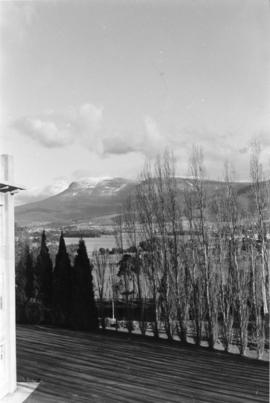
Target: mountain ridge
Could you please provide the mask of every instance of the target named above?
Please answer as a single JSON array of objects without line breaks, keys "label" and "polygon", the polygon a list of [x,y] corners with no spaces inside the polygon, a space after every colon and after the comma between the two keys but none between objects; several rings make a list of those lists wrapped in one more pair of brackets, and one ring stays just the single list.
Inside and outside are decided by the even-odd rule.
[{"label": "mountain ridge", "polygon": [[55,195],[49,197],[42,200],[33,202],[15,207],[15,218],[17,223],[21,225],[28,225],[33,223],[52,222],[57,222],[62,223],[95,218],[100,215],[100,216],[116,214],[121,206],[122,202],[137,182],[131,179],[117,178],[109,178],[99,181],[94,185],[90,184],[86,186],[85,181],[75,181],[71,182],[68,188]]},{"label": "mountain ridge", "polygon": [[[99,216],[102,222],[107,215],[109,222],[113,216],[119,213],[121,207],[128,195],[135,191],[135,187],[138,182],[137,180],[121,178],[122,177],[110,178],[106,177],[99,181],[93,181],[85,179],[71,182],[67,188],[59,193],[39,201],[32,202],[15,207],[15,214],[16,222],[20,225],[29,225],[37,223],[70,223],[85,221],[90,222],[93,220],[98,221]],[[233,182],[232,184],[239,196],[242,206],[247,207],[250,202],[251,186],[250,182]],[[225,182],[207,179],[204,182],[208,197],[211,198],[218,192],[222,192],[226,184]],[[183,200],[184,194],[184,189],[188,186],[193,186],[194,179],[190,178],[177,177],[176,180],[178,193],[180,200]]]}]

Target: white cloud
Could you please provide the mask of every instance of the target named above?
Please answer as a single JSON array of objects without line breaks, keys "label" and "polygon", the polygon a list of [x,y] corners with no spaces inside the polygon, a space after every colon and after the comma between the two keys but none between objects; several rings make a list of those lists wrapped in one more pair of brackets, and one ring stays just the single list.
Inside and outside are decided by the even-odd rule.
[{"label": "white cloud", "polygon": [[53,147],[57,147],[69,144],[71,144],[74,140],[71,132],[70,132],[68,124],[64,127],[57,126],[55,122],[49,120],[45,120],[38,118],[34,118],[27,117],[16,120],[13,124],[13,127],[23,134],[30,137],[36,141],[49,148]]},{"label": "white cloud", "polygon": [[126,154],[132,152],[136,152],[140,151],[140,149],[139,145],[133,137],[128,135],[127,133],[118,133],[117,135],[113,135],[109,137],[104,137],[102,140],[102,145],[101,154],[107,155],[108,154],[117,154],[115,155]]},{"label": "white cloud", "polygon": [[103,108],[88,103],[82,105],[78,108],[71,108],[63,113],[62,114],[58,114],[53,111],[49,111],[38,116],[20,118],[14,121],[12,125],[18,132],[33,139],[37,142],[46,147],[51,148],[66,146],[76,142],[82,143],[87,146],[93,143],[92,140],[94,135],[100,128],[103,116]]},{"label": "white cloud", "polygon": [[153,118],[149,116],[145,116],[145,117],[144,121],[145,125],[146,134],[149,140],[155,141],[161,138],[160,133],[156,122]]},{"label": "white cloud", "polygon": [[163,133],[162,135],[160,131],[156,121],[150,116],[145,116],[144,120],[145,130],[142,145],[144,152],[147,156],[154,156],[158,153],[163,151],[166,147],[166,146],[170,146],[169,141]]},{"label": "white cloud", "polygon": [[125,154],[135,152],[148,156],[154,156],[166,146],[166,140],[162,135],[155,120],[150,116],[146,115],[143,120],[143,124],[141,130],[137,133],[133,133],[129,130],[113,130],[109,133],[104,127],[103,122],[103,107],[94,105],[89,103],[86,103],[76,108],[72,107],[61,113],[49,110],[37,116],[28,116],[22,117],[12,122],[12,127],[16,129],[19,133],[31,138],[40,144],[48,148],[54,148],[67,146],[76,143],[101,156]]},{"label": "white cloud", "polygon": [[[174,151],[183,175],[184,175],[193,143],[199,145],[203,148],[205,157],[205,164],[210,177],[222,176],[224,160],[237,161],[239,178],[248,177],[249,173],[249,148],[252,138],[242,138],[240,133],[217,133],[201,129],[201,131],[184,128],[165,130],[161,123],[156,121],[151,115],[145,115],[141,121],[141,127],[137,132],[133,132],[130,128],[126,130],[113,128],[108,129],[105,124],[103,107],[88,103],[86,103],[78,107],[72,107],[60,113],[49,111],[38,116],[23,117],[13,122],[13,127],[22,134],[29,137],[45,147],[49,148],[66,147],[75,144],[87,149],[100,157],[115,156],[122,156],[126,154],[135,153],[151,158],[162,152],[167,148]],[[270,143],[267,135],[263,132],[258,138],[262,145],[262,162],[269,167],[269,151]]]},{"label": "white cloud", "polygon": [[102,153],[106,155],[107,154],[126,154],[132,152],[137,152],[149,157],[154,156],[165,148],[166,144],[166,140],[161,134],[156,121],[152,117],[147,115],[143,120],[143,127],[141,131],[137,133],[132,133],[129,131],[120,131],[116,134],[109,136],[105,136],[102,140]]}]

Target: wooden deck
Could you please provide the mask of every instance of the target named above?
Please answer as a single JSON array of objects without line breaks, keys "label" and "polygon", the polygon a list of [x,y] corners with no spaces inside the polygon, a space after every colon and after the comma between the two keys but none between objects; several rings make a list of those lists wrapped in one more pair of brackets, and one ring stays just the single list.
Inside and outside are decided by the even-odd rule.
[{"label": "wooden deck", "polygon": [[24,381],[40,379],[40,385],[32,395],[27,399],[27,403],[96,402],[120,403],[135,402],[211,402],[215,403],[222,402],[268,402],[269,386],[268,380],[269,374],[268,363],[217,352],[210,352],[203,348],[185,347],[176,342],[156,341],[137,336],[129,337],[125,334],[117,334],[110,332],[90,334],[35,326],[17,326],[17,352],[18,380]]}]

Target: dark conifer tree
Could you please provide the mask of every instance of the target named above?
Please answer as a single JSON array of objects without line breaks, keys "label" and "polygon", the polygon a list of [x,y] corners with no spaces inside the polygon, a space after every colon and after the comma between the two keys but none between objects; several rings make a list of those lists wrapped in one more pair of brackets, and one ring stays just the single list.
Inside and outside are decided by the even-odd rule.
[{"label": "dark conifer tree", "polygon": [[27,301],[28,302],[33,296],[34,298],[34,274],[33,259],[32,254],[30,250],[28,243],[25,248],[25,294]]},{"label": "dark conifer tree", "polygon": [[93,330],[98,329],[98,315],[94,297],[93,285],[92,270],[85,245],[84,241],[81,239],[79,242],[79,247],[77,251],[77,255],[75,256],[74,265],[72,287],[72,297],[71,320],[71,325],[74,329],[83,330]]},{"label": "dark conifer tree", "polygon": [[62,231],[60,236],[58,252],[56,256],[55,266],[53,274],[53,301],[54,321],[56,325],[63,326],[67,326],[69,322],[71,303],[71,266],[69,256],[67,252],[64,237]]},{"label": "dark conifer tree", "polygon": [[[52,273],[53,269],[52,262],[46,242],[46,238],[45,231],[43,231],[41,239],[41,245],[39,253],[37,259],[35,269],[36,278],[37,298],[41,303],[43,308],[47,311],[51,309],[52,301]],[[48,321],[48,317],[45,317],[45,321]]]},{"label": "dark conifer tree", "polygon": [[19,251],[19,257],[17,257],[17,260],[15,270],[16,275],[15,279],[16,283],[16,319],[17,323],[25,322],[25,316],[24,309],[26,300],[25,291],[25,266],[24,247],[22,241],[20,241],[17,247],[17,251]]},{"label": "dark conifer tree", "polygon": [[20,257],[16,265],[16,318],[18,322],[25,322],[27,319],[25,315],[26,307],[29,301],[34,295],[33,278],[33,262],[32,255],[30,251],[29,244],[25,241],[21,241],[19,246],[20,248]]}]

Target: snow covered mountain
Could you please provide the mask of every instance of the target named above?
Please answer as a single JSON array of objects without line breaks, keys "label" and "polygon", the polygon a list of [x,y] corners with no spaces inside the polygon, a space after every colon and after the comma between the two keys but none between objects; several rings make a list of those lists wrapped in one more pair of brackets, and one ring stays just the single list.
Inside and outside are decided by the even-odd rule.
[{"label": "snow covered mountain", "polygon": [[[43,200],[15,207],[15,214],[16,222],[21,225],[52,223],[59,224],[68,224],[74,222],[81,222],[88,223],[93,221],[97,224],[111,222],[111,217],[119,213],[124,200],[135,190],[136,181],[122,178],[85,178],[81,180],[73,182],[65,189],[59,193]],[[251,187],[249,183],[238,182],[233,184],[238,194],[241,208],[246,211],[251,205]],[[222,194],[224,190],[225,182],[206,180],[205,185],[208,201],[207,205],[211,205],[211,199],[214,199],[217,193]],[[189,178],[181,178],[176,178],[179,201],[184,200],[184,190],[187,186],[193,188],[193,179]]]},{"label": "snow covered mountain", "polygon": [[120,178],[107,178],[103,179],[93,178],[85,178],[78,181],[72,182],[66,189],[59,193],[43,200],[15,207],[15,212],[16,222],[22,225],[47,222],[60,223],[68,223],[74,221],[79,221],[83,220],[87,221],[100,216],[113,215],[118,213],[123,201],[134,187],[136,182],[128,179]]}]

